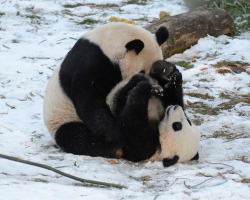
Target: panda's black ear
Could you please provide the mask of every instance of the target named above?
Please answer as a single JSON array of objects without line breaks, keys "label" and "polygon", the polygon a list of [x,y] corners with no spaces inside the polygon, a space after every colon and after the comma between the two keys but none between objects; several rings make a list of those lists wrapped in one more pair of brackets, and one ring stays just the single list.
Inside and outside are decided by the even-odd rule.
[{"label": "panda's black ear", "polygon": [[167,40],[169,36],[169,32],[168,32],[167,28],[166,28],[162,26],[162,27],[159,28],[156,32],[156,34],[155,32],[157,42],[159,45],[160,46]]},{"label": "panda's black ear", "polygon": [[127,50],[127,51],[134,50],[135,50],[135,51],[137,55],[141,52],[144,47],[144,43],[140,40],[138,39],[134,39],[136,40],[133,40],[127,43],[125,46]]}]

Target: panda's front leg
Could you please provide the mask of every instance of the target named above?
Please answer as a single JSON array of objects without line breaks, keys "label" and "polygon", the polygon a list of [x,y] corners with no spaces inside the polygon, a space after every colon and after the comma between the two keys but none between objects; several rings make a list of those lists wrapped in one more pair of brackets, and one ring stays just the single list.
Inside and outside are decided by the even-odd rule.
[{"label": "panda's front leg", "polygon": [[153,95],[157,96],[160,95],[163,91],[161,87],[151,85],[149,82],[143,81],[138,83],[136,87],[130,91],[127,100],[126,104],[121,114],[120,120],[121,120],[122,133],[124,137],[124,143],[123,150],[124,158],[133,161],[138,161],[145,160],[151,157],[156,151],[159,144],[159,139],[158,122],[149,122],[148,117],[148,106],[149,100]]},{"label": "panda's front leg", "polygon": [[169,79],[169,82],[166,83],[163,88],[164,89],[164,93],[163,102],[164,108],[166,108],[170,105],[178,105],[182,107],[184,109],[183,97],[182,80],[182,74],[178,71],[177,71],[173,73]]},{"label": "panda's front leg", "polygon": [[131,90],[136,87],[139,82],[149,82],[149,80],[150,78],[146,75],[142,73],[137,73],[139,74],[134,75],[128,82],[125,86],[118,90],[117,94],[115,96],[115,100],[113,103],[116,105],[113,105],[113,114],[117,117],[119,117],[125,106],[128,98],[128,96]]},{"label": "panda's front leg", "polygon": [[162,99],[163,105],[165,110],[169,105],[179,105],[183,108],[184,108],[183,103],[182,76],[182,75],[179,71],[174,64],[171,63],[164,60],[162,60],[154,63],[152,67],[151,66],[150,76],[158,81],[159,85],[163,87],[164,91],[164,95]]}]

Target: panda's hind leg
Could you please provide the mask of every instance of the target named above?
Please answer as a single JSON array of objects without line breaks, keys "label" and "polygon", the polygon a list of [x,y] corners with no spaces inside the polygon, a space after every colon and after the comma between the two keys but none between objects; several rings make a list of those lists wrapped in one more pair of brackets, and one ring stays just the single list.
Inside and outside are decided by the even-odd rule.
[{"label": "panda's hind leg", "polygon": [[197,154],[190,160],[198,160],[199,158],[199,153],[197,151]]},{"label": "panda's hind leg", "polygon": [[124,138],[124,142],[125,144],[123,148],[124,158],[133,161],[138,161],[145,160],[151,157],[156,151],[159,145],[159,141],[158,122],[149,122],[148,117],[148,113],[147,109],[149,100],[152,95],[156,95],[161,92],[156,89],[162,89],[161,87],[159,88],[154,87],[148,82],[143,81],[138,83],[136,87],[130,91],[127,100],[125,107],[121,115],[121,120],[122,130]]},{"label": "panda's hind leg", "polygon": [[79,122],[70,122],[72,123],[67,123],[63,125],[56,131],[55,136],[55,140],[58,146],[63,150],[68,153],[70,153],[80,155],[98,156],[110,158],[117,158],[121,157],[121,150],[120,152],[121,145],[116,142],[117,143],[112,143],[108,141],[102,136],[97,135],[92,133],[83,123]]}]

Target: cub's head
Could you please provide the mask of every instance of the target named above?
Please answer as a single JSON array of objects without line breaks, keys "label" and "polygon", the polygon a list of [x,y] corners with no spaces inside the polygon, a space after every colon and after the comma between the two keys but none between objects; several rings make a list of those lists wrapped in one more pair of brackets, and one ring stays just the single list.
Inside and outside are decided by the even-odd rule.
[{"label": "cub's head", "polygon": [[161,122],[159,127],[160,137],[160,142],[161,146],[160,157],[163,161],[163,165],[166,167],[170,166],[178,162],[183,162],[191,160],[197,160],[199,157],[198,152],[200,137],[200,133],[197,127],[193,124],[191,122],[186,116],[181,106],[174,106],[170,105],[166,110],[164,119]]},{"label": "cub's head", "polygon": [[149,74],[150,68],[154,62],[163,59],[162,52],[160,47],[168,38],[168,30],[164,27],[160,27],[154,35],[145,29],[138,26],[125,23],[111,23],[99,27],[93,30],[86,33],[83,37],[86,38],[100,46],[105,55],[114,63],[119,65],[122,75],[123,79],[129,78],[141,71],[145,71],[146,74]]}]

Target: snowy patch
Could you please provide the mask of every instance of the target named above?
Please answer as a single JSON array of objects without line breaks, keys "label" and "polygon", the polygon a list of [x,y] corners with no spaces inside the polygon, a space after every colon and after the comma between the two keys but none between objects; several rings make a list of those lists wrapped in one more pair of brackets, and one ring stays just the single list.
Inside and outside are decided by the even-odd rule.
[{"label": "snowy patch", "polygon": [[[249,69],[250,65],[250,31],[235,37],[221,36],[217,38],[210,36],[200,39],[198,43],[181,54],[177,54],[166,60],[173,62],[184,61],[192,64],[193,68],[187,70],[180,66],[176,66],[183,72],[186,110],[189,117],[198,124],[201,134],[200,160],[175,165],[164,169],[161,162],[148,162],[132,163],[125,160],[116,160],[117,164],[111,164],[110,159],[74,155],[65,153],[58,149],[50,136],[43,123],[43,97],[48,79],[78,38],[87,31],[102,24],[107,23],[111,16],[137,21],[143,26],[148,23],[149,18],[159,18],[159,11],[166,11],[173,15],[188,11],[182,0],[172,0],[166,1],[154,0],[150,1],[102,0],[89,0],[85,1],[75,0],[53,1],[49,0],[21,1],[1,1],[0,30],[0,143],[1,153],[52,166],[72,175],[83,178],[125,185],[129,189],[102,188],[94,186],[85,186],[81,183],[43,169],[6,160],[0,158],[0,199],[23,199],[27,200],[40,199],[66,200],[71,199],[94,199],[143,199],[147,200],[158,199],[250,199],[250,107],[249,103],[250,87]],[[225,62],[239,63],[243,71],[235,73],[232,67],[226,66],[215,67],[218,62]],[[228,69],[228,73],[218,73],[217,69]],[[64,5],[75,5],[70,8]],[[104,6],[107,2],[111,6]]]}]

